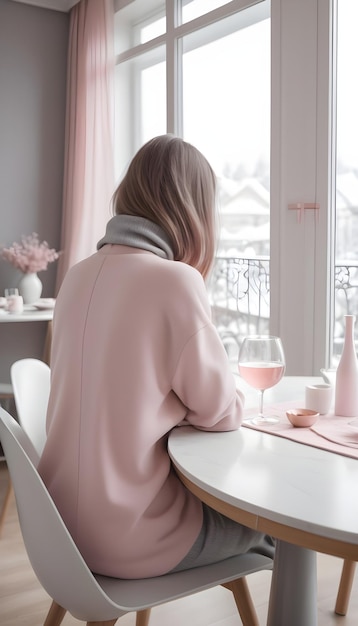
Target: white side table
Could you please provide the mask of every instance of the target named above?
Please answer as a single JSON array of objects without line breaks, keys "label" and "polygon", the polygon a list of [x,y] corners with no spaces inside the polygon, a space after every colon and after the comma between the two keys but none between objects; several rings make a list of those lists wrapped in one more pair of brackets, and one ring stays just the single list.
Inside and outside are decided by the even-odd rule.
[{"label": "white side table", "polygon": [[35,307],[31,305],[25,305],[23,313],[9,313],[3,309],[0,309],[0,323],[11,323],[48,322],[48,326],[43,355],[43,359],[48,365],[50,360],[50,355],[52,332],[53,309],[39,310]]},{"label": "white side table", "polygon": [[[23,313],[9,313],[0,307],[0,323],[20,323],[47,322],[48,324],[44,348],[43,355],[43,359],[48,365],[50,360],[51,343],[52,335],[52,329],[53,309],[38,310],[37,308],[31,305],[25,305]],[[11,384],[0,383],[0,404],[5,403],[4,409],[8,409],[9,400],[13,398],[12,388]]]}]

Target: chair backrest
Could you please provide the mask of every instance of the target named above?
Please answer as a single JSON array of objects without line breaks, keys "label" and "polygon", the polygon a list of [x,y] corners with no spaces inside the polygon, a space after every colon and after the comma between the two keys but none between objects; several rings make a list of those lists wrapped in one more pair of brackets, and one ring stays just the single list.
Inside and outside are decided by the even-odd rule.
[{"label": "chair backrest", "polygon": [[40,360],[32,358],[27,358],[16,361],[11,367],[11,379],[18,418],[20,423],[32,442],[39,455],[41,455],[46,439],[46,417],[50,388],[50,368],[47,364]]},{"label": "chair backrest", "polygon": [[21,531],[28,556],[36,576],[51,598],[75,616],[82,613],[84,609],[99,619],[108,612],[111,606],[116,607],[104,593],[80,554],[36,468],[39,456],[26,433],[12,416],[0,407],[0,438],[8,467],[15,495]]}]

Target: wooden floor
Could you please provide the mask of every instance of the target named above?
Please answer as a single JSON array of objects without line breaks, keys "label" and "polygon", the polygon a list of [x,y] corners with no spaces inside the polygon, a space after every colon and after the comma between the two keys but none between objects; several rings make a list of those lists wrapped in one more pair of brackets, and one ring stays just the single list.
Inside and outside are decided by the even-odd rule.
[{"label": "wooden floor", "polygon": [[[0,626],[42,626],[50,603],[50,599],[40,585],[32,571],[24,548],[18,523],[15,502],[12,501],[0,541]],[[153,609],[149,626],[224,626],[240,626],[241,622],[237,612],[230,592],[220,587]],[[358,572],[357,572],[348,613],[346,617],[339,617],[333,612],[341,568],[341,560],[324,555],[318,555],[318,626],[358,626]],[[270,572],[260,572],[249,577],[248,581],[261,625],[265,625],[266,621],[270,580],[271,576]],[[7,471],[4,463],[0,463],[0,507],[7,485]],[[128,614],[118,621],[118,626],[135,626],[135,614]],[[67,614],[63,622],[63,626],[74,626],[82,623]]]}]

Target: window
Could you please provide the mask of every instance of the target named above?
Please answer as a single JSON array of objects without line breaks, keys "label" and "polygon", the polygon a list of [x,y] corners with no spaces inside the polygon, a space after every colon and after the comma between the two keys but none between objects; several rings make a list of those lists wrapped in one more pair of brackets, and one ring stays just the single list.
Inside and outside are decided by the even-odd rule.
[{"label": "window", "polygon": [[[119,93],[117,112],[119,144],[118,175],[141,144],[152,135],[162,132],[173,132],[194,143],[207,157],[218,175],[220,186],[221,237],[210,287],[215,321],[231,357],[236,360],[237,343],[244,334],[269,331],[282,337],[287,362],[286,374],[318,375],[320,368],[336,364],[342,341],[344,312],[358,312],[358,254],[356,249],[358,201],[358,153],[356,147],[358,97],[354,76],[356,37],[350,32],[356,23],[356,0],[265,1],[235,0],[162,0],[116,0],[119,10],[117,18],[121,29],[117,72],[125,74]],[[337,33],[338,65],[335,69],[335,37]],[[316,206],[320,209],[289,209],[299,206]],[[337,6],[338,10],[338,31],[334,19]]]},{"label": "window", "polygon": [[[358,43],[356,33],[356,26],[358,18],[358,7],[355,0],[338,0],[337,13],[337,147],[335,181],[336,224],[335,239],[335,310],[332,349],[332,365],[336,365],[341,352],[344,333],[344,314],[358,314],[358,145],[358,84],[352,79],[355,69],[355,60],[358,55]],[[356,324],[355,333],[358,341],[358,329]]]},{"label": "window", "polygon": [[210,285],[214,317],[227,349],[233,359],[237,358],[239,338],[248,333],[268,330],[269,314],[270,133],[270,24],[268,2],[262,2],[246,7],[243,1],[207,0],[185,0],[177,6],[174,0],[167,2],[167,15],[163,2],[137,2],[125,5],[116,15],[117,86],[116,122],[117,170],[118,177],[137,149],[151,137],[167,132],[174,132],[193,144],[205,154],[218,176],[221,232],[217,258]]}]

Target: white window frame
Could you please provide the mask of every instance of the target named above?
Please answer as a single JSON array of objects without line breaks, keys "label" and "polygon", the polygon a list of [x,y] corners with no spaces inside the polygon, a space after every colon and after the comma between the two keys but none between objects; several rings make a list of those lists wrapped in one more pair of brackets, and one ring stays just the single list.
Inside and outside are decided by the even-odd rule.
[{"label": "white window frame", "polygon": [[[332,127],[333,109],[331,81],[333,58],[332,2],[325,0],[272,0],[271,7],[272,37],[272,137],[271,160],[271,256],[270,264],[271,286],[271,331],[281,336],[288,360],[287,374],[316,375],[321,367],[328,367],[330,355],[329,347],[333,297],[332,262],[332,224],[334,218],[331,193],[332,159]],[[301,211],[289,210],[288,205],[298,203],[319,203],[320,211],[310,210]]]},{"label": "white window frame", "polygon": [[[328,367],[330,359],[330,330],[332,325],[334,285],[332,273],[334,266],[333,243],[334,219],[332,183],[334,133],[333,129],[334,103],[332,96],[332,75],[334,63],[334,43],[333,32],[334,0],[266,0],[258,1],[234,0],[211,12],[183,25],[177,25],[178,1],[166,0],[167,24],[166,34],[120,54],[118,60],[127,60],[141,52],[149,51],[159,45],[166,45],[167,77],[167,131],[182,136],[181,85],[181,66],[178,48],[181,37],[196,33],[216,20],[255,5],[257,10],[271,11],[272,44],[271,149],[271,178],[270,331],[282,338],[287,360],[286,375],[318,375],[320,367]],[[288,206],[297,203],[319,203],[320,210],[289,210]],[[115,0],[123,5],[126,0]],[[131,154],[139,147],[134,145]]]}]

